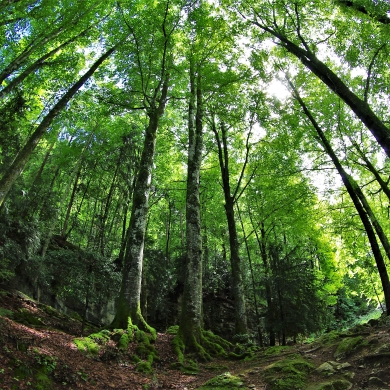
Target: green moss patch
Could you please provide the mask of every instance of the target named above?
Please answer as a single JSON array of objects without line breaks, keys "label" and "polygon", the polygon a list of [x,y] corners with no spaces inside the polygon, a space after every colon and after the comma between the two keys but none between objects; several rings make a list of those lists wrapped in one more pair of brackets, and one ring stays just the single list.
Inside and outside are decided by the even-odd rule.
[{"label": "green moss patch", "polygon": [[346,338],[340,342],[333,356],[337,359],[345,358],[362,347],[363,346],[368,344],[362,336],[356,336],[358,337]]},{"label": "green moss patch", "polygon": [[279,355],[291,349],[289,346],[272,346],[274,347],[270,347],[265,350],[264,354],[267,356]]},{"label": "green moss patch", "polygon": [[170,326],[166,331],[166,333],[173,335],[176,335],[177,334],[179,329],[179,325],[173,325],[175,326]]},{"label": "green moss patch", "polygon": [[220,356],[227,357],[228,355],[226,349],[234,347],[231,343],[216,335],[210,331],[202,330],[200,343],[196,341],[194,335],[191,341],[192,343],[190,347],[191,352],[185,354],[186,347],[179,329],[178,332],[172,341],[174,350],[178,358],[178,362],[171,365],[171,368],[179,368],[183,373],[192,374],[196,374],[198,371],[197,363],[193,361],[200,361],[205,362],[211,360],[211,356]]},{"label": "green moss patch", "polygon": [[202,390],[214,390],[237,389],[247,389],[242,381],[239,377],[233,376],[228,372],[213,378],[205,383],[206,384],[198,389]]},{"label": "green moss patch", "polygon": [[304,388],[307,377],[311,370],[314,368],[312,364],[305,360],[299,355],[293,355],[290,357],[274,363],[268,366],[263,370],[262,377],[268,384],[270,390],[296,390]]},{"label": "green moss patch", "polygon": [[44,324],[40,318],[38,318],[28,310],[23,308],[22,307],[19,311],[13,314],[13,317],[16,321],[25,325],[41,326],[45,325]]},{"label": "green moss patch", "polygon": [[74,342],[77,347],[80,351],[84,353],[88,356],[97,356],[99,352],[100,348],[99,344],[87,337],[85,338],[78,338],[74,339]]},{"label": "green moss patch", "polygon": [[330,345],[335,343],[339,341],[340,339],[340,333],[339,333],[335,331],[331,331],[331,332],[325,334],[319,338],[316,342],[316,344],[326,345]]}]

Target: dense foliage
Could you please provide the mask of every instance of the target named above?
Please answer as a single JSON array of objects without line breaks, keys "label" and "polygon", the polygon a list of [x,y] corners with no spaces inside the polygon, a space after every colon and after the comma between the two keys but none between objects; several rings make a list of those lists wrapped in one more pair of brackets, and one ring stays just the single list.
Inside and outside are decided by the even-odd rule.
[{"label": "dense foliage", "polygon": [[[376,308],[390,313],[389,257],[389,163],[390,144],[389,79],[389,7],[387,1],[259,1],[185,2],[178,0],[154,1],[21,0],[0,2],[0,281],[30,286],[39,294],[70,298],[80,302],[85,314],[92,303],[104,304],[118,296],[126,316],[134,316],[132,306],[125,307],[126,297],[139,306],[144,319],[160,329],[178,323],[180,298],[189,281],[189,225],[199,225],[198,276],[203,296],[223,297],[236,305],[236,329],[230,333],[248,333],[261,344],[285,340],[350,325],[354,318]],[[198,156],[200,180],[190,183],[196,173],[191,168]],[[199,207],[199,223],[189,216],[193,207]],[[139,278],[140,297],[133,282]],[[240,324],[237,314],[246,309]]]}]

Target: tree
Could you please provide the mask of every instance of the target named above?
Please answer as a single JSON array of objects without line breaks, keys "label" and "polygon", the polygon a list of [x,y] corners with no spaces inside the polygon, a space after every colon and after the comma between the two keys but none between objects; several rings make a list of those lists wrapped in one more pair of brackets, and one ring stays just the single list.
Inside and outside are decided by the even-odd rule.
[{"label": "tree", "polygon": [[0,206],[1,206],[13,184],[20,174],[35,148],[54,120],[66,106],[66,105],[106,59],[116,50],[116,47],[112,47],[103,54],[90,68],[62,97],[54,106],[44,118],[35,130],[23,148],[14,159],[11,165],[4,174],[0,182]]},{"label": "tree", "polygon": [[[355,92],[324,62],[320,60],[316,54],[317,50],[315,40],[311,38],[305,38],[303,34],[304,29],[311,27],[308,18],[312,19],[313,13],[318,14],[318,19],[321,20],[321,12],[325,7],[324,5],[304,3],[302,5],[297,2],[290,4],[280,3],[275,2],[267,7],[262,4],[260,7],[251,3],[248,9],[238,11],[253,25],[266,32],[277,39],[277,44],[288,52],[298,58],[301,62],[346,103],[372,134],[388,156],[390,157],[390,129],[385,125],[385,121],[378,116],[368,102],[367,94],[362,98]],[[370,72],[368,72],[367,85],[370,83]],[[334,7],[330,2],[325,6]]]},{"label": "tree", "polygon": [[[143,256],[149,197],[156,141],[159,122],[164,113],[165,107],[167,102],[171,68],[172,54],[172,35],[175,28],[175,14],[170,8],[170,2],[166,3],[155,9],[152,17],[158,17],[153,24],[156,29],[153,33],[156,40],[161,41],[161,46],[157,47],[157,55],[159,60],[145,71],[150,54],[147,49],[155,51],[154,42],[150,43],[145,35],[138,35],[139,31],[125,19],[126,25],[132,35],[136,52],[136,61],[139,73],[143,108],[147,110],[148,122],[145,132],[143,148],[133,194],[133,198],[129,229],[126,238],[126,250],[123,267],[123,276],[120,293],[117,304],[116,314],[111,327],[127,329],[129,317],[133,324],[137,325],[146,330],[151,330],[142,316],[140,308]],[[155,80],[149,79],[156,74],[158,75]]]}]

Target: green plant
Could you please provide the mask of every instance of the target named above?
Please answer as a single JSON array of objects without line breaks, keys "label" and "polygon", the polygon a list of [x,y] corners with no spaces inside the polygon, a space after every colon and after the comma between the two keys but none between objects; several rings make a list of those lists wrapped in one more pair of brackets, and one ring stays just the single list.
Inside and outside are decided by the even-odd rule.
[{"label": "green plant", "polygon": [[0,316],[6,317],[12,319],[13,317],[13,312],[10,310],[0,307]]},{"label": "green plant", "polygon": [[86,382],[88,379],[88,374],[83,371],[78,371],[77,373],[82,380]]}]

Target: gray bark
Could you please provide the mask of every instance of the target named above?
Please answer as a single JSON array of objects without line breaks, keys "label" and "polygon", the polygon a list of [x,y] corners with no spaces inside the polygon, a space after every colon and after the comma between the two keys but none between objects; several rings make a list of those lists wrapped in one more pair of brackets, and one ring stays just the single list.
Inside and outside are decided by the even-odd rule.
[{"label": "gray bark", "polygon": [[203,117],[202,92],[200,83],[201,77],[198,73],[196,77],[193,61],[191,59],[190,64],[190,98],[188,114],[189,143],[188,150],[187,184],[186,207],[186,271],[180,321],[180,332],[187,349],[197,351],[197,346],[201,341],[202,317],[202,250],[201,227],[200,202],[200,173],[203,143],[203,126],[202,121]]},{"label": "gray bark", "polygon": [[135,325],[146,327],[146,323],[142,317],[140,310],[140,304],[142,277],[144,240],[146,230],[148,206],[155,149],[157,132],[160,119],[164,112],[167,99],[167,95],[169,82],[169,75],[166,75],[161,90],[161,95],[159,99],[156,99],[149,111],[149,123],[146,129],[142,154],[135,184],[133,195],[133,201],[124,260],[123,274],[120,294],[115,317],[111,325],[113,327],[126,329],[128,324],[129,316]]}]

